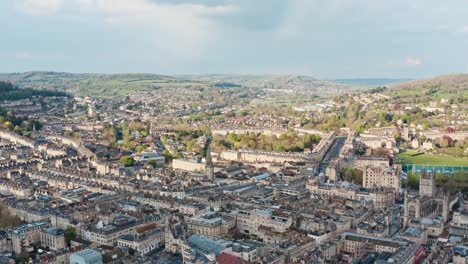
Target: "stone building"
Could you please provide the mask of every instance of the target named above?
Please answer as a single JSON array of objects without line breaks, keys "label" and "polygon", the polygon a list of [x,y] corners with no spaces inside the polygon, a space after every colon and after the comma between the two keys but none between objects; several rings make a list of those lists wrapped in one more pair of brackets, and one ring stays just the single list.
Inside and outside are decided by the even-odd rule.
[{"label": "stone building", "polygon": [[226,234],[232,229],[236,226],[235,218],[229,215],[225,215],[218,212],[206,212],[208,213],[201,214],[193,217],[189,219],[188,224],[189,230],[194,233],[202,235],[217,236],[221,235]]},{"label": "stone building", "polygon": [[189,235],[188,232],[188,227],[185,223],[181,222],[173,223],[166,218],[165,229],[165,234],[164,238],[165,248],[166,251],[172,253],[182,253],[185,243]]},{"label": "stone building", "polygon": [[206,167],[206,163],[204,162],[198,162],[194,160],[188,160],[178,159],[174,159],[172,165],[174,170],[178,170],[194,172],[205,172]]},{"label": "stone building", "polygon": [[52,227],[46,229],[42,231],[41,236],[41,245],[42,245],[56,251],[60,250],[66,247],[64,234],[64,230],[60,228]]},{"label": "stone building", "polygon": [[411,219],[419,220],[423,218],[432,218],[438,216],[442,217],[443,221],[447,221],[450,208],[449,207],[449,195],[445,193],[437,193],[435,183],[435,172],[429,173],[423,170],[421,172],[419,193],[410,193],[408,190],[405,195],[404,212],[404,225],[406,226]]},{"label": "stone building", "polygon": [[342,235],[343,247],[342,251],[346,254],[348,254],[356,258],[360,258],[364,256],[370,252],[378,252],[380,253],[385,252],[394,253],[399,250],[403,246],[407,244],[404,242],[388,238],[379,237],[360,234],[354,233],[345,233]]},{"label": "stone building", "polygon": [[466,246],[460,246],[462,245],[453,247],[453,264],[464,264],[468,263],[468,247]]},{"label": "stone building", "polygon": [[395,190],[388,188],[343,188],[339,186],[335,185],[331,186],[309,183],[305,186],[311,193],[329,197],[339,197],[347,199],[359,201],[364,200],[372,200],[375,209],[383,209],[391,207],[395,204]]},{"label": "stone building", "polygon": [[11,246],[8,240],[8,233],[6,231],[0,230],[0,252],[4,252],[9,251],[11,250]]},{"label": "stone building", "polygon": [[135,228],[141,225],[142,221],[135,218],[130,217],[128,218],[119,216],[118,218],[114,218],[113,222],[109,224],[104,223],[104,221],[100,221],[96,226],[91,225],[87,228],[82,229],[82,233],[81,234],[83,238],[92,242],[99,245],[116,246],[118,240],[121,236],[134,233]]},{"label": "stone building", "polygon": [[290,213],[285,211],[275,210],[265,210],[256,209],[252,210],[239,210],[237,214],[237,230],[241,233],[251,235],[257,235],[261,236],[263,232],[261,231],[262,227],[267,227],[265,229],[269,229],[270,232],[283,233],[287,231],[291,227],[292,223],[292,217]]},{"label": "stone building", "polygon": [[402,170],[401,165],[385,166],[377,166],[369,165],[364,168],[363,174],[363,186],[367,188],[380,187],[387,187],[392,188],[398,192],[401,188],[401,178]]},{"label": "stone building", "polygon": [[156,249],[157,249],[164,244],[164,232],[163,228],[159,226],[155,223],[150,223],[135,229],[135,233],[126,235],[120,237],[118,241],[118,246],[131,248],[138,252],[142,256],[147,254]]},{"label": "stone building", "polygon": [[27,250],[32,244],[39,243],[41,240],[42,229],[46,228],[50,225],[48,221],[36,221],[38,222],[33,222],[19,226],[13,229],[11,236],[13,250],[16,254],[20,254],[23,250]]}]

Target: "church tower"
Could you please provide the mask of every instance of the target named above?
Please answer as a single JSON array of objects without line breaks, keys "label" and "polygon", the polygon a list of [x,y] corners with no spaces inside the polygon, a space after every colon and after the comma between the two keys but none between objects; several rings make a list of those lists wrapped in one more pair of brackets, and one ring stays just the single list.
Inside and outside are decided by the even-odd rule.
[{"label": "church tower", "polygon": [[435,171],[430,172],[430,173],[425,170],[421,171],[420,181],[419,192],[421,195],[434,196],[435,196],[436,192],[435,179]]},{"label": "church tower", "polygon": [[206,159],[205,170],[205,175],[207,179],[214,180],[214,169],[211,154],[211,148],[212,136],[209,136],[205,142],[206,156],[205,161]]}]

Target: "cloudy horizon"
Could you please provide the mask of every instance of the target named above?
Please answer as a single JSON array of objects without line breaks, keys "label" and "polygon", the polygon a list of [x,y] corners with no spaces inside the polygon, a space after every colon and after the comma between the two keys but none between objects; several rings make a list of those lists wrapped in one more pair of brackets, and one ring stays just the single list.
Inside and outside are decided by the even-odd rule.
[{"label": "cloudy horizon", "polygon": [[461,0],[440,1],[424,0],[405,1],[363,0],[348,1],[342,0],[271,0],[265,1],[235,0],[14,0],[0,2],[0,9],[4,12],[0,19],[3,25],[0,30],[3,40],[0,45],[0,59],[5,62],[0,67],[0,72],[44,71],[109,73],[138,72],[173,75],[188,74],[301,74],[324,79],[343,78],[425,78],[444,74],[468,72],[468,2]]}]

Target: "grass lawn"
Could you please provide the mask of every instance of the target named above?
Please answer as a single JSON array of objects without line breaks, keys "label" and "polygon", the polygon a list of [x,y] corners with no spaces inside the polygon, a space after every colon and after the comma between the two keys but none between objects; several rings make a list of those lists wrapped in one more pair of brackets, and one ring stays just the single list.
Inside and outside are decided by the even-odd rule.
[{"label": "grass lawn", "polygon": [[403,164],[417,164],[426,165],[424,164],[433,165],[437,165],[458,166],[468,166],[468,158],[454,157],[438,155],[426,154],[420,154],[414,151],[408,151],[401,153],[397,156]]}]

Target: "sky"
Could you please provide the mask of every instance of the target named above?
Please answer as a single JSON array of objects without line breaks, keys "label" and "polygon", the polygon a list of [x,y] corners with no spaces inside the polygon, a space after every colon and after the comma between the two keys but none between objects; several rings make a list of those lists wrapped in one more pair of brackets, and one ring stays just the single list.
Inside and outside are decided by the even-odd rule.
[{"label": "sky", "polygon": [[301,74],[325,79],[336,78],[423,78],[452,73],[468,73],[468,0],[237,0],[1,0],[0,5],[0,72],[49,71],[110,73],[125,73],[138,72],[164,74]]}]

